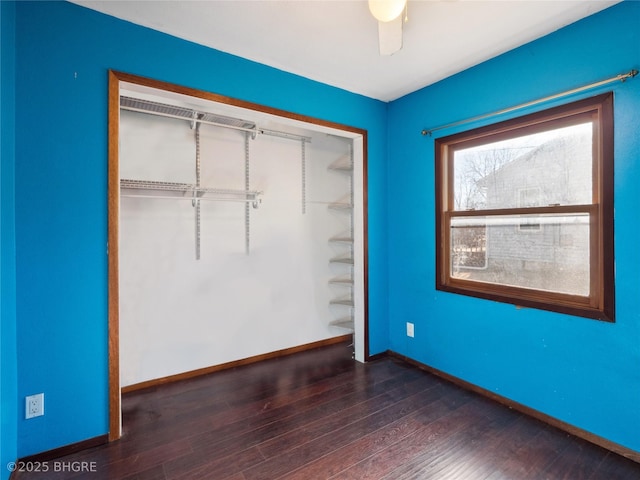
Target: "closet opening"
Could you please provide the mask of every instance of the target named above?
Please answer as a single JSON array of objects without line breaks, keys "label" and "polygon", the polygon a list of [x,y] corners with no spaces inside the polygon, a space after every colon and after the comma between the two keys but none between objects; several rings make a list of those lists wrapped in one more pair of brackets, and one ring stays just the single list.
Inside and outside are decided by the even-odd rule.
[{"label": "closet opening", "polygon": [[121,392],[136,389],[348,339],[356,362],[368,360],[367,281],[366,130],[329,122],[202,91],[111,70],[109,74],[109,184],[108,188],[109,334],[109,439],[121,437]]}]

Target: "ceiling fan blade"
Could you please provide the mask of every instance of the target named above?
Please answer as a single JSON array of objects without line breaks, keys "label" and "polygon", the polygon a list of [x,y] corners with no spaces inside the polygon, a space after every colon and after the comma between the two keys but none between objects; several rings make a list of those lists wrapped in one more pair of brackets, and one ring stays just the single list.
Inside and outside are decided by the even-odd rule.
[{"label": "ceiling fan blade", "polygon": [[403,44],[403,15],[399,15],[397,18],[388,22],[378,22],[379,46],[380,55],[392,55],[401,49]]}]

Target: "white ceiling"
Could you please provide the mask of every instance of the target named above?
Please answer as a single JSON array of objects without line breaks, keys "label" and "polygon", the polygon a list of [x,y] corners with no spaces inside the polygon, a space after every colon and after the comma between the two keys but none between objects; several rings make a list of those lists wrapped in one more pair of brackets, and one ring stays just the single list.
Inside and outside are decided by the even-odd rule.
[{"label": "white ceiling", "polygon": [[384,101],[390,101],[517,47],[619,2],[614,0],[409,0],[408,22],[404,24],[404,44],[402,50],[391,56],[378,55],[377,22],[369,13],[366,0],[180,0],[125,0],[72,0],[78,4],[147,27],[353,92]]}]

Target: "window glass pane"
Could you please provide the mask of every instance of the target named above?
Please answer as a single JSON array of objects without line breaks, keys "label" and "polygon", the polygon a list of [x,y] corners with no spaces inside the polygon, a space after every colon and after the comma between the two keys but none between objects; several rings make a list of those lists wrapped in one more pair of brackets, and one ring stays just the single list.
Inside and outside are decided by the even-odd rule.
[{"label": "window glass pane", "polygon": [[588,213],[572,214],[521,215],[472,217],[452,217],[451,222],[451,277],[474,281],[585,296],[589,296],[589,234],[590,226]]},{"label": "window glass pane", "polygon": [[588,122],[474,147],[455,151],[453,164],[454,178],[454,210],[460,210],[531,207],[535,206],[592,204],[592,123]]}]

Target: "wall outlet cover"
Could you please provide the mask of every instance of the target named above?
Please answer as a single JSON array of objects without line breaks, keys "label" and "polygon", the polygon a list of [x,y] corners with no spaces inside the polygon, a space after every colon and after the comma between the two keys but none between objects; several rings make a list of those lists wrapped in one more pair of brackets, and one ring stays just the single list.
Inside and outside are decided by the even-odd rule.
[{"label": "wall outlet cover", "polygon": [[28,419],[44,415],[44,393],[37,394],[25,397],[25,419]]},{"label": "wall outlet cover", "polygon": [[414,324],[409,322],[407,322],[406,325],[406,333],[408,337],[414,337]]}]

